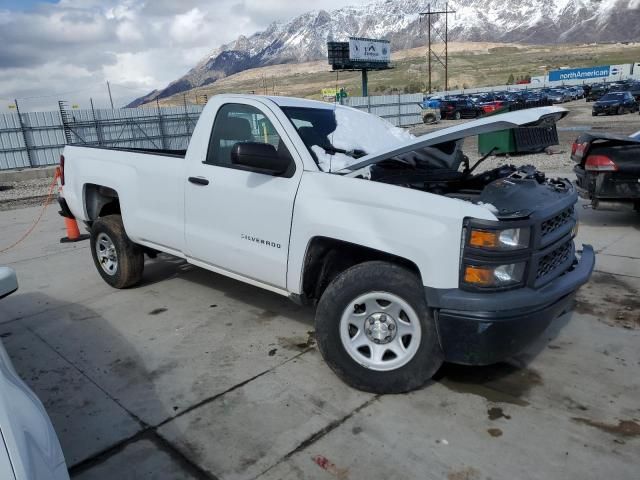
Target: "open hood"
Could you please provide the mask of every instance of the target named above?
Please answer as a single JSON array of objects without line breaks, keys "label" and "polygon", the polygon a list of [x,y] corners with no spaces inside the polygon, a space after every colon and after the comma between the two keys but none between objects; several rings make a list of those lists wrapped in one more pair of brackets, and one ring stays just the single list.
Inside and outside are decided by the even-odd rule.
[{"label": "open hood", "polygon": [[443,143],[457,140],[481,134],[527,126],[536,126],[546,122],[554,123],[563,118],[569,113],[566,109],[557,107],[540,107],[491,116],[435,131],[403,142],[396,145],[392,148],[370,154],[361,158],[359,162],[348,167],[338,172],[350,176],[356,176],[362,173],[361,170],[369,166],[393,157]]}]

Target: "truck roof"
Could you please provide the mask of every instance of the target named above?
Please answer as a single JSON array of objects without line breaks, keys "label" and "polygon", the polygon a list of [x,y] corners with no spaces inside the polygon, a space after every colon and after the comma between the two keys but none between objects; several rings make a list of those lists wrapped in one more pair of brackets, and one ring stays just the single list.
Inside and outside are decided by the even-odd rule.
[{"label": "truck roof", "polygon": [[340,105],[332,103],[321,101],[290,97],[278,96],[274,96],[238,94],[221,94],[216,97],[231,98],[246,98],[248,97],[257,99],[268,100],[281,107],[317,108],[329,109],[333,109]]}]

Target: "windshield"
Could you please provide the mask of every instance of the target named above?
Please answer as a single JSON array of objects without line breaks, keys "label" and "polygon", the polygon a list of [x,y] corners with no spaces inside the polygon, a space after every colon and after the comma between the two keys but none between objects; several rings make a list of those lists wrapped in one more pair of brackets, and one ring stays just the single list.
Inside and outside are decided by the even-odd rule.
[{"label": "windshield", "polygon": [[599,100],[603,101],[616,100],[620,100],[625,96],[624,93],[610,93],[605,95]]},{"label": "windshield", "polygon": [[321,170],[327,172],[335,172],[346,168],[358,162],[359,158],[378,151],[395,146],[401,142],[414,138],[411,134],[399,128],[395,127],[380,117],[351,108],[337,105],[335,109],[321,108],[289,107],[282,107],[283,111],[296,129],[302,140]]}]

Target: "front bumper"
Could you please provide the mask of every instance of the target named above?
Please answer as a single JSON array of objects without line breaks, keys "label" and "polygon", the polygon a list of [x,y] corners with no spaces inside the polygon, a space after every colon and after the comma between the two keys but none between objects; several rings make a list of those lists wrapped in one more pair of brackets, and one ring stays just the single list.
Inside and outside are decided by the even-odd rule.
[{"label": "front bumper", "polygon": [[616,114],[618,111],[619,105],[614,105],[616,106],[597,107],[593,107],[592,112],[597,115],[600,114],[607,114],[605,115]]},{"label": "front bumper", "polygon": [[551,282],[538,289],[528,288],[493,293],[479,292],[469,292],[458,289],[448,290],[425,288],[428,305],[434,308],[437,328],[440,342],[446,361],[468,365],[489,365],[503,360],[518,353],[539,336],[555,318],[570,309],[574,295],[578,288],[589,280],[595,264],[595,255],[592,246],[585,245],[580,259],[575,262],[571,269]]}]

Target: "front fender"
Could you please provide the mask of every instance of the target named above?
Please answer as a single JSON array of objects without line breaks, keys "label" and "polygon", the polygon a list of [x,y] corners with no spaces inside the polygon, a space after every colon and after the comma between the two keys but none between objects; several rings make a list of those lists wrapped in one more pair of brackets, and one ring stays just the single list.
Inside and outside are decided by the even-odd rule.
[{"label": "front fender", "polygon": [[436,288],[457,288],[459,276],[459,262],[463,220],[466,216],[495,221],[495,216],[485,208],[467,202],[391,185],[361,179],[323,173],[304,172],[294,208],[287,278],[287,289],[294,294],[300,294],[306,252],[309,244],[316,237],[324,237],[363,246],[409,260],[418,267],[424,285]]}]

